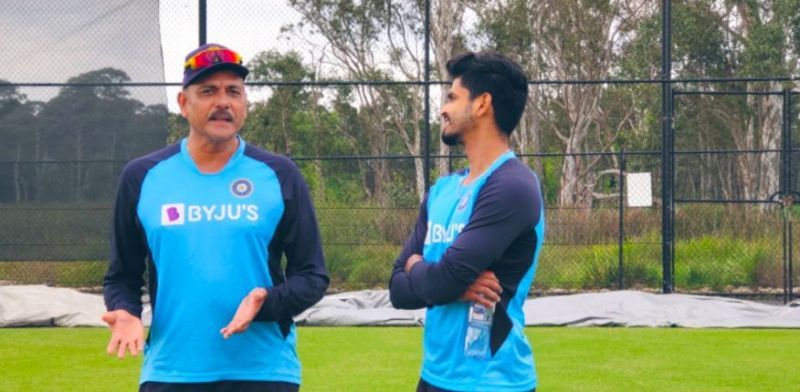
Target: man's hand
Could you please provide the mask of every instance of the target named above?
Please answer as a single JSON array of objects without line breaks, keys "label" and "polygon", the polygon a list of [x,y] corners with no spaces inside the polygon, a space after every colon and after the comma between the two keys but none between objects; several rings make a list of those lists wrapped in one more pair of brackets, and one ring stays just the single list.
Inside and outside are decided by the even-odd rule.
[{"label": "man's hand", "polygon": [[461,297],[462,300],[475,302],[487,307],[492,307],[496,303],[500,301],[500,295],[502,292],[502,288],[499,283],[499,281],[493,272],[489,271],[484,271],[467,289]]},{"label": "man's hand", "polygon": [[267,291],[263,288],[255,288],[242,300],[233,318],[229,324],[220,330],[225,340],[235,333],[241,333],[247,330],[258,312],[261,308],[267,296]]},{"label": "man's hand", "polygon": [[423,257],[421,255],[417,254],[412,254],[407,260],[404,269],[407,274],[410,274],[410,272],[413,266],[419,262],[423,261]]},{"label": "man's hand", "polygon": [[107,347],[107,353],[110,355],[116,354],[120,359],[124,358],[126,349],[129,351],[132,356],[136,356],[143,350],[144,336],[144,328],[140,319],[124,310],[117,310],[104,313],[102,320],[108,324],[112,333],[111,338]]}]

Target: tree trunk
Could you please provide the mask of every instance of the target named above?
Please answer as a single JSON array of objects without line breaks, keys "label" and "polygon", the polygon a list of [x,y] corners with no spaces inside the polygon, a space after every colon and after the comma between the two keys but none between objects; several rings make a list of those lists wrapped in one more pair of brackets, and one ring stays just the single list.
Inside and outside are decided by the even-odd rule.
[{"label": "tree trunk", "polygon": [[83,124],[79,124],[77,131],[76,140],[76,160],[75,164],[76,166],[75,175],[74,194],[75,200],[79,201],[83,199],[82,185],[83,183],[83,172],[82,174],[83,167],[82,163],[84,155],[83,152]]},{"label": "tree trunk", "polygon": [[[773,95],[760,97],[762,101],[758,111],[761,139],[761,149],[770,150],[779,150],[781,147],[781,125],[782,97]],[[779,191],[780,173],[780,164],[779,153],[775,152],[759,153],[760,163],[758,193],[757,197],[762,200],[766,200],[775,192]],[[770,88],[776,90],[780,88],[779,84],[772,82]]]},{"label": "tree trunk", "polygon": [[[322,137],[320,133],[322,126],[319,116],[319,99],[320,95],[318,86],[312,87],[311,100],[312,110],[311,110],[315,136],[314,141],[314,153],[316,158],[320,158],[320,153],[319,144]],[[326,187],[323,169],[321,160],[316,159],[313,164],[315,176],[315,187],[313,191],[314,201],[318,204],[324,202],[324,191]]]},{"label": "tree trunk", "polygon": [[21,142],[18,137],[16,144],[16,158],[14,164],[13,175],[13,179],[15,191],[15,203],[20,203],[22,200],[22,192],[19,171],[19,163],[22,159],[22,149]]},{"label": "tree trunk", "polygon": [[[431,44],[434,56],[434,65],[439,80],[449,80],[449,75],[445,64],[456,54],[457,47],[456,36],[460,30],[463,23],[463,17],[467,2],[463,0],[434,0],[432,3]],[[443,158],[450,154],[450,148],[439,139],[431,142],[437,146],[438,155],[444,157],[437,160],[435,164],[436,170],[439,176],[449,174],[448,158]],[[449,85],[440,85],[439,103],[441,107],[446,103]],[[439,113],[431,112],[432,119],[439,116]]]}]

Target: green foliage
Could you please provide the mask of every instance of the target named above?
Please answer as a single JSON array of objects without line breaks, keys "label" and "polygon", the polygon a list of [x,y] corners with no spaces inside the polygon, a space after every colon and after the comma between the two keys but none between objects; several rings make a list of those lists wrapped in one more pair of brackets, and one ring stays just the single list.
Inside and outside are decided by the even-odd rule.
[{"label": "green foliage", "polygon": [[533,54],[535,34],[527,20],[530,16],[532,3],[524,0],[513,0],[504,5],[488,3],[484,5],[483,15],[479,23],[478,31],[491,49],[501,53],[508,53],[523,56],[529,56]]},{"label": "green foliage", "polygon": [[771,23],[754,27],[749,38],[749,42],[742,55],[743,69],[743,73],[752,76],[766,76],[781,75],[787,73],[783,57],[785,54],[785,32],[782,25],[777,23]]},{"label": "green foliage", "polygon": [[[32,102],[14,86],[0,83],[0,161],[33,159],[43,164],[0,164],[0,202],[13,203],[21,210],[0,209],[0,219],[15,227],[6,237],[14,244],[40,243],[41,238],[60,238],[65,247],[4,246],[0,251],[0,259],[96,260],[107,254],[108,209],[118,174],[124,162],[188,135],[188,124],[180,115],[136,101],[122,84],[131,78],[119,69],[103,68],[70,78],[70,82],[92,84],[65,86],[50,102]],[[385,213],[381,221],[352,212],[361,209],[411,208],[412,217],[419,201],[420,161],[409,158],[421,154],[418,133],[422,129],[421,88],[400,85],[327,87],[281,84],[251,87],[247,92],[267,99],[253,101],[242,136],[250,143],[295,159],[320,210],[340,208],[354,233],[370,227],[370,235],[341,238],[339,222],[324,221],[322,228],[336,283],[346,288],[380,286],[411,226],[404,212],[399,220]],[[522,62],[534,78],[549,78],[564,63],[563,77],[592,78],[598,75],[626,78],[660,77],[660,17],[657,3],[642,2],[638,14],[616,2],[605,0],[536,1],[510,0],[460,3],[474,10],[479,22],[468,34],[474,49],[496,49]],[[413,50],[383,50],[388,41],[405,39],[413,49],[421,36],[421,2],[293,0],[288,3],[302,15],[302,23],[285,29],[322,35],[331,56],[309,65],[297,51],[258,53],[248,63],[252,81],[309,82],[324,79],[392,80],[403,74],[410,80],[418,79],[421,66]],[[673,2],[673,77],[796,75],[800,41],[800,0],[715,2],[683,0]],[[528,152],[563,152],[567,147],[563,133],[580,122],[589,130],[585,140],[569,147],[575,151],[660,150],[661,109],[658,84],[536,85],[538,126],[532,133],[540,144],[524,146]],[[699,265],[679,271],[687,288],[725,284],[775,286],[774,244],[761,244],[764,233],[776,233],[773,211],[766,207],[763,214],[740,215],[729,210],[679,211],[679,220],[696,215],[704,217],[678,227],[680,253],[691,260],[702,258],[701,251],[680,248],[681,242],[718,253],[708,268]],[[547,211],[553,221],[540,268],[541,283],[553,287],[608,287],[618,279],[613,243],[616,211]],[[676,144],[679,149],[766,147],[770,125],[765,119],[775,113],[769,102],[743,97],[676,98]],[[676,160],[678,197],[737,198],[748,184],[746,171],[758,178],[764,168],[741,159],[679,156]],[[624,282],[650,287],[660,269],[658,239],[653,233],[661,223],[652,215],[631,219],[637,229],[626,231]],[[566,159],[557,156],[530,159],[540,173],[547,207],[558,207]],[[616,157],[581,161],[575,175],[595,178],[590,191],[613,194],[617,188],[598,173],[619,168]],[[721,84],[680,84],[679,88],[761,91],[775,86],[741,82]],[[654,160],[629,156],[627,169],[652,172],[658,182],[660,174]],[[608,38],[603,24],[611,19],[619,28],[609,58],[600,60]],[[577,99],[597,92],[596,106],[583,117],[576,115]],[[467,39],[459,31],[448,45],[463,48]],[[391,160],[363,158],[386,154],[410,157]],[[589,207],[607,207],[617,200],[591,201]],[[438,122],[430,127],[436,141]],[[732,271],[720,276],[717,268]],[[731,260],[726,268],[723,255]]]},{"label": "green foliage", "polygon": [[0,261],[0,282],[15,284],[43,284],[66,287],[98,287],[102,285],[102,279],[108,269],[108,261],[71,261],[53,262],[31,261]]},{"label": "green foliage", "polygon": [[551,206],[558,205],[558,199],[560,187],[560,171],[563,158],[560,157],[556,159],[548,159],[542,160],[543,173],[539,173],[539,178],[544,193],[543,196],[546,206]]},{"label": "green foliage", "polygon": [[[675,282],[678,290],[701,291],[705,290],[724,291],[782,287],[782,212],[705,205],[677,209],[676,216]],[[55,262],[37,261],[0,261],[0,281],[27,284],[43,283],[60,286],[99,286],[107,266],[108,243],[106,234],[109,221],[105,214],[109,206],[96,205],[97,213],[87,215],[84,211],[70,209],[56,204],[47,206],[42,210],[24,210],[26,214],[0,208],[0,220],[15,222],[15,231],[7,235],[6,240],[13,243],[35,243],[41,236],[61,238],[71,246],[28,248],[3,247],[0,260],[14,260],[12,256],[21,255],[33,260],[76,260]],[[333,204],[334,195],[326,195],[329,202],[316,205],[327,266],[332,280],[331,290],[349,290],[386,287],[395,261],[416,220],[418,207],[353,206],[344,198]],[[594,210],[548,209],[546,213],[547,230],[534,285],[534,290],[583,289],[617,289],[619,279],[618,210],[599,208]],[[622,275],[624,288],[660,289],[662,265],[659,209],[626,209]],[[797,228],[800,208],[787,212],[794,225],[794,244],[800,243],[800,232]],[[800,268],[795,268],[795,279],[800,279]]]},{"label": "green foliage", "polygon": [[417,208],[389,209],[373,207],[365,207],[360,209],[340,208],[324,208],[317,210],[320,223],[327,266],[331,277],[334,289],[357,289],[386,287],[391,273],[391,268],[400,251],[401,246],[414,226]]},{"label": "green foliage", "polygon": [[675,3],[673,14],[673,57],[676,66],[685,77],[717,77],[726,76],[726,71],[729,66],[724,51],[726,47],[723,22],[719,14],[712,10],[712,4],[707,2],[682,1]]},{"label": "green foliage", "polygon": [[67,82],[75,84],[62,87],[56,96],[46,102],[30,102],[25,95],[10,87],[3,87],[0,97],[0,133],[4,141],[0,147],[0,161],[32,161],[34,162],[0,166],[0,202],[65,201],[108,200],[112,198],[118,174],[125,162],[163,146],[166,135],[167,108],[163,105],[148,105],[131,98],[127,88],[118,84],[131,81],[126,72],[112,68],[102,68],[72,77]]},{"label": "green foliage", "polygon": [[189,126],[188,122],[181,114],[173,113],[168,113],[168,120],[167,143],[172,144],[177,142],[183,138],[187,137],[189,133]]},{"label": "green foliage", "polygon": [[[756,240],[727,237],[700,237],[677,242],[675,253],[675,286],[680,290],[703,290],[724,291],[736,288],[781,287],[782,248],[773,238],[765,238]],[[619,263],[619,247],[615,244],[595,245],[580,247],[566,251],[554,249],[544,252],[541,259],[535,286],[541,288],[590,289],[612,289],[618,287],[618,280],[622,271],[623,288],[636,288],[659,289],[661,285],[662,270],[661,247],[655,238],[628,239],[623,246],[623,262],[621,270]],[[570,272],[571,280],[552,270],[556,268]]]}]

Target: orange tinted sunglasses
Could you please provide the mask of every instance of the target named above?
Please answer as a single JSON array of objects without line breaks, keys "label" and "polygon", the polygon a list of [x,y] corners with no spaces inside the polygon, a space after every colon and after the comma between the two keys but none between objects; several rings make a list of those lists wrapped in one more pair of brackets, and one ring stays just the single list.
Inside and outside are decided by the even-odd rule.
[{"label": "orange tinted sunglasses", "polygon": [[184,65],[185,69],[197,70],[202,69],[214,64],[221,63],[229,63],[242,64],[242,57],[237,53],[229,49],[215,48],[210,48],[196,54],[187,60]]}]

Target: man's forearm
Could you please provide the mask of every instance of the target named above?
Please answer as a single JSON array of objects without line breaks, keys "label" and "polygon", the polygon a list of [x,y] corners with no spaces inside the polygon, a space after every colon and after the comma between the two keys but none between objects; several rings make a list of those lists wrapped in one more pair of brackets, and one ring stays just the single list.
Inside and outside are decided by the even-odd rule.
[{"label": "man's forearm", "polygon": [[268,295],[261,309],[255,318],[256,321],[282,321],[287,320],[301,313],[315,304],[323,297],[329,283],[328,276],[312,273],[310,274],[296,275],[288,278],[285,282],[275,286],[267,288]]},{"label": "man's forearm", "polygon": [[392,276],[389,287],[390,299],[391,302],[394,307],[400,309],[419,309],[428,306],[428,304],[417,296],[411,289],[408,275],[401,269],[395,269]]},{"label": "man's forearm", "polygon": [[[440,305],[453,302],[459,299],[464,293],[471,281],[458,279],[453,272],[447,269],[452,267],[441,261],[437,263],[419,262],[413,264],[409,271],[408,277],[410,289],[420,300],[433,305]],[[476,277],[481,272],[477,272]]]}]

